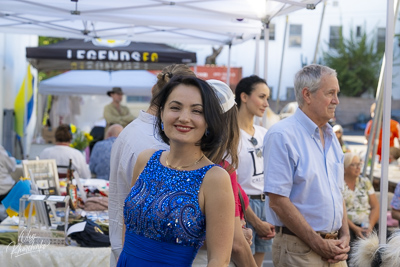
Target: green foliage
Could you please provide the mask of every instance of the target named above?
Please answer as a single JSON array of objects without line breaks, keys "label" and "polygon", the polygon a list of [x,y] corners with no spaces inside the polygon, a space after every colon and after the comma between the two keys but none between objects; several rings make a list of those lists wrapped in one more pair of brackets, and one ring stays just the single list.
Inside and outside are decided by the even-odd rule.
[{"label": "green foliage", "polygon": [[65,40],[65,38],[55,38],[51,37],[39,36],[39,42],[38,46],[42,46],[58,43],[60,41]]},{"label": "green foliage", "polygon": [[340,38],[335,48],[330,48],[329,51],[323,52],[323,56],[324,64],[336,70],[337,72],[342,95],[358,97],[367,92],[375,94],[377,87],[383,53],[375,50],[374,39],[368,39],[365,31],[360,37],[356,37],[353,31],[351,29],[349,39],[345,39],[340,33]]},{"label": "green foliage", "polygon": [[[60,41],[65,40],[65,38],[55,38],[51,37],[39,36],[38,46],[43,46],[57,43]],[[60,74],[66,71],[54,70],[52,71],[47,71],[45,72],[41,71],[38,73],[38,77],[39,81],[45,80],[52,77]]]}]

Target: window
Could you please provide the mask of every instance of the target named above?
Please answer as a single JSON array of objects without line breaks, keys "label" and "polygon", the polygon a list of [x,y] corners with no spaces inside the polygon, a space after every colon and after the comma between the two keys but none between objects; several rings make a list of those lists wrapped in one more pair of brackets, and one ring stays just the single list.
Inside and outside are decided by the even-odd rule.
[{"label": "window", "polygon": [[289,101],[293,101],[295,100],[295,96],[294,87],[287,87],[286,90],[286,100]]},{"label": "window", "polygon": [[301,47],[302,35],[302,25],[296,25],[292,24],[294,25],[290,25],[289,32],[289,47]]},{"label": "window", "polygon": [[[269,40],[275,40],[275,24],[269,24]],[[264,40],[264,30],[261,30],[261,33],[260,40]]]},{"label": "window", "polygon": [[356,29],[356,37],[361,37],[362,33],[361,32],[361,26],[357,26]]},{"label": "window", "polygon": [[270,24],[269,27],[269,40],[275,40],[275,24]]},{"label": "window", "polygon": [[377,51],[380,52],[384,52],[385,50],[385,44],[386,32],[386,28],[378,28],[377,37]]},{"label": "window", "polygon": [[342,36],[342,26],[330,26],[329,46],[330,48],[334,48],[334,49],[338,47],[340,40]]}]

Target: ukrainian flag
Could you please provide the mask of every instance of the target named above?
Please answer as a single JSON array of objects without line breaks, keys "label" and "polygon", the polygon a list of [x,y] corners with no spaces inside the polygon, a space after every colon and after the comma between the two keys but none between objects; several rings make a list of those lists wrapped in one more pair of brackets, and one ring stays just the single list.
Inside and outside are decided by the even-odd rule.
[{"label": "ukrainian flag", "polygon": [[25,77],[18,93],[16,97],[14,105],[15,119],[15,131],[18,137],[21,138],[23,137],[25,128],[28,124],[32,114],[34,101],[33,97],[34,79],[31,72],[31,67],[28,63],[27,73]]}]

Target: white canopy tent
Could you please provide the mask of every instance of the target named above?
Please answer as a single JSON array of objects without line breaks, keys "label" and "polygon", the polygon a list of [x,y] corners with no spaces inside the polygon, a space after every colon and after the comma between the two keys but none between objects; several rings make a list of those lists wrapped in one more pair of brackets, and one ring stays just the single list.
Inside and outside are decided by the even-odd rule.
[{"label": "white canopy tent", "polygon": [[[90,38],[123,39],[146,42],[212,44],[234,44],[258,36],[264,23],[265,36],[268,36],[268,25],[273,17],[286,14],[302,8],[313,9],[321,0],[309,0],[305,1],[295,0],[179,0],[172,1],[154,0],[142,0],[138,1],[124,0],[88,0],[84,1],[48,0],[37,1],[15,0],[0,0],[0,32],[35,34],[46,36],[73,38]],[[390,58],[387,62],[385,81],[385,104],[383,129],[384,137],[388,136],[388,122],[390,118],[390,104],[386,103],[390,100],[392,79],[391,74],[392,63],[391,56],[393,48],[393,26],[389,25],[393,22],[394,0],[387,0],[388,12],[386,43],[387,54]],[[382,177],[386,176],[388,167],[383,164],[382,169]],[[384,146],[383,155],[384,162],[388,157],[388,153]],[[265,49],[267,55],[268,47],[267,37]],[[265,64],[265,79],[268,71]],[[382,183],[388,183],[383,178]]]},{"label": "white canopy tent", "polygon": [[[242,42],[259,36],[263,27],[265,36],[268,36],[268,25],[272,18],[305,8],[312,9],[322,0],[180,0],[171,1],[159,0],[117,0],[113,1],[103,0],[68,1],[64,0],[48,0],[36,1],[14,0],[0,0],[0,32],[35,34],[46,36],[70,38],[97,38],[130,40],[140,42],[213,44],[230,45]],[[266,56],[268,52],[268,38],[266,38],[265,47]],[[264,79],[267,75],[266,58],[265,57]]]},{"label": "white canopy tent", "polygon": [[[114,87],[121,87],[125,95],[130,96],[137,96],[151,98],[151,90],[156,81],[156,75],[145,70],[125,70],[113,71],[91,70],[72,70],[43,81],[39,83],[38,90],[40,94],[38,96],[38,113],[37,115],[39,119],[36,126],[36,131],[39,131],[42,127],[41,123],[46,107],[46,95],[52,95],[56,97],[55,111],[60,109],[59,99],[63,98],[63,101],[74,102],[75,107],[79,107],[79,116],[73,116],[67,117],[73,119],[73,123],[85,130],[88,131],[93,127],[94,123],[102,118],[103,109],[105,105],[111,102],[111,98],[105,94]],[[68,114],[74,114],[76,110],[74,110],[68,105],[64,104],[62,109],[68,109],[63,111]],[[58,117],[54,115],[50,118],[55,119]],[[36,137],[39,132],[35,132]]]},{"label": "white canopy tent", "polygon": [[131,96],[147,96],[151,97],[151,89],[156,81],[156,75],[153,74],[145,70],[128,70],[112,71],[90,70],[72,70],[43,81],[39,83],[39,94],[64,95],[77,95],[81,94],[96,95],[106,95],[106,92],[111,90],[112,87],[121,87],[124,93],[125,94]]}]

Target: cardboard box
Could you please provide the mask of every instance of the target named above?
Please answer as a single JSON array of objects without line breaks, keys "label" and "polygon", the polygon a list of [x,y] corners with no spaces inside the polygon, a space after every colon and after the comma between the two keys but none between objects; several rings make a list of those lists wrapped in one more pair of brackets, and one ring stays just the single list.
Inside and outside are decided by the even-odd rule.
[{"label": "cardboard box", "polygon": [[56,128],[55,128],[44,126],[42,129],[42,137],[45,141],[46,143],[50,143],[55,144],[55,136]]}]

